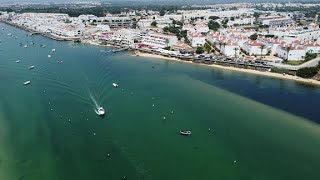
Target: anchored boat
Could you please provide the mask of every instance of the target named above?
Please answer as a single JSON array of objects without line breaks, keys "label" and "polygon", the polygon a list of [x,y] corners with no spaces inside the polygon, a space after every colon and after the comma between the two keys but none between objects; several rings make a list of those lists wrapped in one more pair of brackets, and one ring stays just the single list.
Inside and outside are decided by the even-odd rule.
[{"label": "anchored boat", "polygon": [[186,136],[190,136],[191,135],[191,131],[186,130],[182,130],[181,129],[180,134]]},{"label": "anchored boat", "polygon": [[31,83],[31,81],[27,81],[23,83],[23,85],[27,85]]}]

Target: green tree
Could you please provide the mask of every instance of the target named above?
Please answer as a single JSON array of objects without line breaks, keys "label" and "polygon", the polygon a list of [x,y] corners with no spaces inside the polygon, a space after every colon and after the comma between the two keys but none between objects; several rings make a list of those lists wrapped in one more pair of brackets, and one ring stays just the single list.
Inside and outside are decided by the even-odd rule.
[{"label": "green tree", "polygon": [[317,74],[319,70],[317,67],[305,67],[307,68],[302,68],[298,70],[297,69],[296,75],[303,78],[311,78]]},{"label": "green tree", "polygon": [[214,20],[220,19],[220,17],[218,16],[210,16],[209,19]]},{"label": "green tree", "polygon": [[160,16],[164,16],[165,14],[165,10],[166,9],[162,8],[159,13],[160,13]]},{"label": "green tree", "polygon": [[258,36],[258,35],[259,34],[256,33],[252,34],[249,38],[252,40],[257,40]]},{"label": "green tree", "polygon": [[217,22],[212,21],[214,20],[210,20],[208,24],[209,29],[216,31],[221,27],[219,23]]},{"label": "green tree", "polygon": [[156,27],[157,26],[157,22],[155,21],[154,20],[151,24],[151,26]]},{"label": "green tree", "polygon": [[165,39],[166,47],[168,47],[169,41],[169,39],[167,38]]},{"label": "green tree", "polygon": [[235,58],[237,58],[237,51],[240,49],[236,47],[233,49],[235,52]]},{"label": "green tree", "polygon": [[263,51],[264,50],[266,46],[264,45],[262,45],[259,47],[261,52],[260,55],[261,60],[262,59],[262,55]]},{"label": "green tree", "polygon": [[204,53],[204,48],[202,46],[198,46],[196,50],[197,55],[198,54],[200,54]]},{"label": "green tree", "polygon": [[291,47],[289,46],[286,47],[287,56],[286,61],[288,61],[289,55],[290,50],[291,52]]}]

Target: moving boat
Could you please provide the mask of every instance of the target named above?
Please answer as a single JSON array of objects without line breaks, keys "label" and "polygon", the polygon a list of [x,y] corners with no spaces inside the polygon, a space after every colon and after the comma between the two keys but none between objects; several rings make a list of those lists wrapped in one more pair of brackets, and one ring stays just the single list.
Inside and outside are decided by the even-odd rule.
[{"label": "moving boat", "polygon": [[118,87],[119,85],[115,83],[113,83],[112,84],[114,87]]},{"label": "moving boat", "polygon": [[53,49],[52,48],[52,52],[55,52],[57,50]]},{"label": "moving boat", "polygon": [[105,114],[105,110],[101,107],[100,107],[96,110],[95,111],[99,116],[103,116]]},{"label": "moving boat", "polygon": [[14,62],[19,63],[20,63],[20,60],[18,60]]},{"label": "moving boat", "polygon": [[34,66],[30,66],[28,69],[30,70],[34,68]]},{"label": "moving boat", "polygon": [[31,83],[31,81],[27,81],[23,83],[23,85],[27,85]]},{"label": "moving boat", "polygon": [[180,133],[181,135],[190,136],[191,135],[191,131],[185,130],[181,130]]}]

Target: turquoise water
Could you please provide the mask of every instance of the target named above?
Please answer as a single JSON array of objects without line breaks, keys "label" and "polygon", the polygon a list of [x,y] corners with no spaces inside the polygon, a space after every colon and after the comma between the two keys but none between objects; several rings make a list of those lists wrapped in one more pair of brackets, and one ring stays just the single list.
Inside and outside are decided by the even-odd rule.
[{"label": "turquoise water", "polygon": [[[320,99],[318,87],[308,87],[291,82],[227,71],[162,60],[130,56],[128,52],[115,53],[100,52],[109,49],[105,48],[55,41],[39,36],[28,37],[26,32],[0,24],[5,30],[0,32],[0,173],[0,179],[46,180],[95,179],[125,179],[244,179],[278,180],[289,179],[320,179],[318,171],[320,167],[320,130],[317,119],[320,117],[315,105]],[[102,118],[95,114],[94,109],[96,105],[105,107],[107,115]],[[193,132],[191,138],[178,135],[180,129],[189,129]],[[19,47],[19,43],[29,44],[28,48]],[[21,84],[29,79],[32,84],[25,86]],[[112,82],[119,83],[119,88],[112,88]],[[14,37],[6,36],[9,32],[13,33]],[[36,66],[31,70],[27,70],[30,65]],[[47,44],[46,48],[38,47],[42,44]],[[293,111],[298,107],[301,112]],[[50,52],[55,47],[56,53]],[[15,63],[19,58],[21,63]],[[64,61],[60,65],[57,61]]]}]

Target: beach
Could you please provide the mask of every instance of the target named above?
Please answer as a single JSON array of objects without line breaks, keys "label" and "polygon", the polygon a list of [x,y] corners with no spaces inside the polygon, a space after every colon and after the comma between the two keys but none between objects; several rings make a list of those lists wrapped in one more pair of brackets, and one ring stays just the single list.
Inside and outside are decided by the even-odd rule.
[{"label": "beach", "polygon": [[197,64],[190,61],[183,61],[179,59],[170,57],[166,57],[159,55],[141,52],[136,51],[136,55],[143,57],[155,58],[169,60],[176,61],[184,63],[187,63],[195,65],[199,65],[209,67],[222,69],[240,72],[253,74],[258,75],[271,77],[281,79],[288,80],[292,80],[297,82],[302,83],[313,85],[320,85],[320,81],[315,80],[311,79],[306,79],[296,76],[286,74],[284,75],[282,74],[265,71],[260,71],[256,70],[239,68],[235,67],[218,65],[214,64],[210,65],[204,64]]}]

